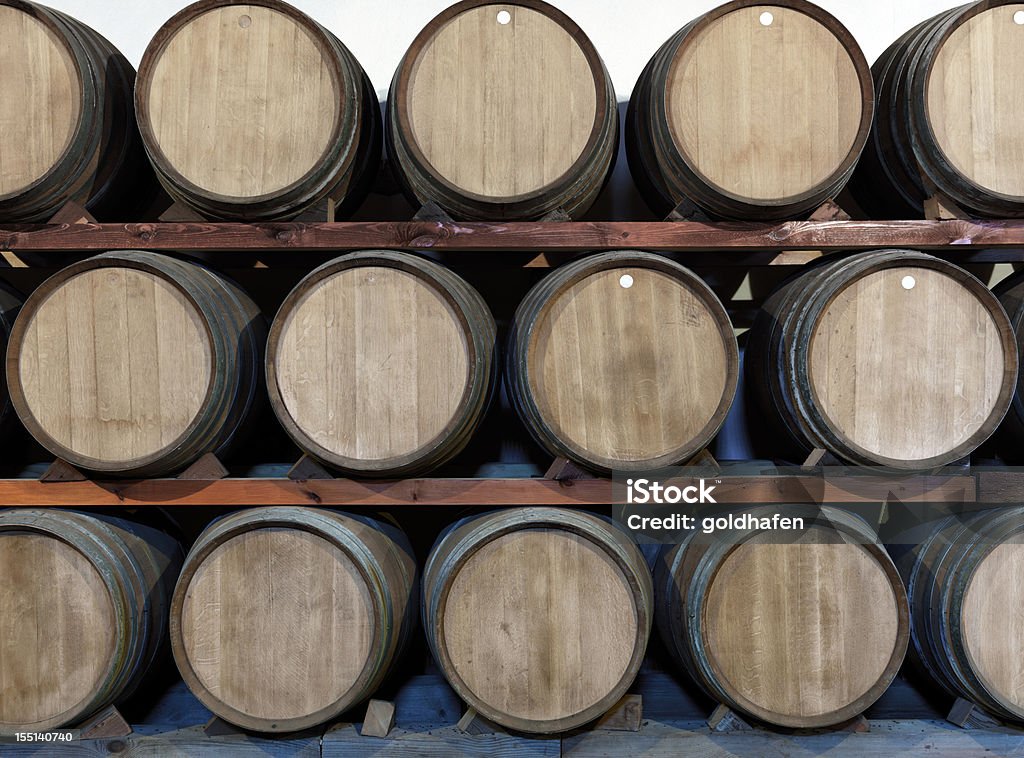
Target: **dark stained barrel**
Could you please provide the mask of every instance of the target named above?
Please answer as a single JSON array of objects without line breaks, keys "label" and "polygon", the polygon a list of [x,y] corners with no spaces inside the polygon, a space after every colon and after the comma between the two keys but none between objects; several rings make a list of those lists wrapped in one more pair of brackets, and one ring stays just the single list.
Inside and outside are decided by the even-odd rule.
[{"label": "dark stained barrel", "polygon": [[688,461],[712,441],[733,402],[738,378],[738,349],[729,316],[711,289],[691,271],[665,257],[638,251],[617,251],[587,256],[553,271],[530,291],[518,308],[509,338],[505,375],[510,400],[534,438],[553,455],[566,457],[600,472],[647,470]]},{"label": "dark stained barrel", "polygon": [[655,578],[658,629],[671,655],[710,697],[740,712],[774,725],[801,728],[819,727],[842,723],[860,714],[886,690],[902,664],[910,632],[906,593],[895,566],[871,529],[857,516],[837,509],[782,505],[754,507],[735,516],[803,518],[804,529],[789,534],[758,525],[717,531],[710,535],[693,530],[682,544],[664,548],[656,563]]},{"label": "dark stained barrel", "polygon": [[329,721],[372,695],[394,664],[415,627],[418,606],[416,561],[405,535],[396,527],[367,517],[301,507],[272,507],[240,511],[214,522],[200,536],[187,557],[171,604],[170,629],[173,654],[187,686],[206,707],[227,721],[247,729],[281,733],[308,728]]},{"label": "dark stained barrel", "polygon": [[440,13],[418,34],[396,71],[389,94],[386,139],[391,164],[406,195],[417,207],[431,200],[456,219],[473,220],[537,219],[559,208],[577,219],[592,205],[610,173],[617,153],[618,125],[616,98],[609,75],[589,39],[569,17],[541,0],[518,0],[514,3],[463,0]]},{"label": "dark stained barrel", "polygon": [[379,107],[374,89],[356,59],[334,35],[295,8],[278,0],[201,0],[183,9],[164,24],[150,43],[140,65],[135,107],[145,146],[156,173],[171,196],[208,218],[241,220],[290,218],[327,199],[337,204],[340,216],[350,213],[363,200],[378,169],[382,141]]},{"label": "dark stained barrel", "polygon": [[1019,129],[1024,113],[1024,55],[1021,44],[1020,4],[1009,0],[987,0],[960,6],[934,16],[906,32],[883,53],[872,67],[878,98],[876,120],[864,156],[850,186],[859,204],[874,218],[922,217],[924,201],[935,194],[944,196],[972,215],[996,217],[1024,217],[1024,140]]},{"label": "dark stained barrel", "polygon": [[168,606],[181,562],[181,551],[176,541],[161,532],[119,519],[52,509],[9,509],[0,513],[0,735],[49,730],[75,725],[109,705],[127,701],[143,681],[166,642]]},{"label": "dark stained barrel", "polygon": [[663,216],[685,200],[713,217],[763,220],[793,218],[809,212],[838,194],[850,177],[869,134],[874,105],[872,81],[867,62],[852,35],[836,18],[805,0],[766,2],[735,1],[714,8],[677,31],[650,60],[633,90],[626,122],[626,144],[631,173],[651,208]]},{"label": "dark stained barrel", "polygon": [[578,727],[604,714],[623,696],[637,674],[646,649],[653,611],[650,571],[631,535],[590,514],[554,508],[522,508],[499,511],[459,521],[435,544],[424,570],[423,617],[428,644],[440,669],[458,695],[485,718],[521,732],[553,733]]},{"label": "dark stained barrel", "polygon": [[262,362],[266,327],[259,309],[234,283],[199,265],[150,252],[115,251],[90,258],[58,271],[32,293],[20,312],[9,341],[6,366],[11,402],[23,424],[43,447],[77,467],[116,476],[156,476],[180,470],[210,451],[222,456],[230,451],[251,411],[263,401]]},{"label": "dark stained barrel", "polygon": [[3,31],[3,42],[0,46],[0,100],[8,105],[0,122],[0,222],[44,222],[50,219],[69,201],[74,201],[100,220],[133,220],[151,198],[156,183],[145,159],[132,105],[135,72],[126,59],[105,39],[84,24],[63,13],[23,0],[0,1],[0,27]]},{"label": "dark stained barrel", "polygon": [[1011,403],[1017,375],[1017,348],[1010,322],[995,296],[970,273],[932,256],[908,250],[883,250],[846,256],[833,256],[791,278],[768,298],[749,333],[745,364],[747,384],[765,416],[777,428],[774,447],[800,457],[819,447],[852,464],[907,470],[926,470],[965,458],[997,429]]},{"label": "dark stained barrel", "polygon": [[356,476],[406,476],[436,468],[464,449],[490,404],[499,373],[494,319],[480,294],[456,274],[427,259],[401,252],[373,250],[344,255],[314,270],[293,289],[278,311],[270,331],[265,367],[271,405],[285,430],[304,451],[330,466]]}]

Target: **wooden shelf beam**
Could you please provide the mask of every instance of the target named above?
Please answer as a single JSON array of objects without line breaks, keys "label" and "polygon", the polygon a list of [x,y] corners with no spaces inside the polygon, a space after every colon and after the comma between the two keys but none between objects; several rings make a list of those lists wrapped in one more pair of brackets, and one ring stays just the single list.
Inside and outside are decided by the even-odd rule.
[{"label": "wooden shelf beam", "polygon": [[134,248],[159,251],[339,251],[375,247],[399,248],[408,250],[570,252],[633,248],[664,252],[689,250],[746,252],[815,251],[901,247],[932,250],[955,249],[967,252],[983,249],[1024,247],[1024,220],[981,220],[840,221],[795,221],[771,224],[730,222],[630,222],[472,223],[417,221],[405,222],[269,223],[149,223],[107,224],[91,223],[0,226],[0,250],[16,252],[94,251]]},{"label": "wooden shelf beam", "polygon": [[[394,506],[543,505],[566,506],[605,505],[626,500],[624,488],[605,478],[561,481],[538,478],[486,479],[412,479],[396,481],[374,481],[341,479],[297,481],[278,478],[227,478],[213,481],[174,479],[42,482],[34,479],[0,479],[0,502],[7,506],[41,506],[254,505]],[[879,503],[894,498],[902,502],[973,502],[975,498],[975,478],[969,475],[904,477],[896,480],[882,477],[758,476],[716,477],[715,498],[720,503]]]}]

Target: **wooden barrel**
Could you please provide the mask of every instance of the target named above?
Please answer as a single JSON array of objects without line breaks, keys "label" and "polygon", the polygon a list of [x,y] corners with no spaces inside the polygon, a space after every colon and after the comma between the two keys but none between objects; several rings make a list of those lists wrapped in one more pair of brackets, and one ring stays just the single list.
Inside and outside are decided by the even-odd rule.
[{"label": "wooden barrel", "polygon": [[120,476],[155,476],[179,470],[208,452],[226,454],[253,408],[263,401],[261,381],[265,326],[258,308],[235,284],[201,266],[150,252],[116,251],[98,255],[60,270],[34,291],[23,306],[10,337],[6,365],[11,401],[20,419],[35,439],[53,454],[80,468]]},{"label": "wooden barrel", "polygon": [[974,215],[1001,217],[1024,217],[1024,140],[1019,127],[1024,114],[1024,52],[1020,12],[1024,5],[1010,0],[989,0],[971,3],[943,12],[911,29],[890,46],[872,67],[878,98],[877,120],[851,188],[862,207],[876,217],[921,217],[925,200],[935,194],[943,195]]},{"label": "wooden barrel", "polygon": [[67,201],[75,201],[99,219],[129,220],[137,215],[155,183],[145,159],[132,107],[135,70],[109,42],[84,24],[62,13],[24,0],[0,0],[0,27],[3,31],[3,42],[0,46],[0,101],[9,105],[0,123],[0,222],[45,222],[55,215]]},{"label": "wooden barrel", "polygon": [[908,551],[897,562],[905,578],[910,599],[913,638],[910,657],[950,694],[973,702],[1002,718],[1024,722],[1024,696],[1019,685],[1023,673],[1020,653],[1024,630],[1020,609],[1024,597],[1020,577],[1024,572],[1024,509],[1014,506],[950,517],[934,526],[928,538]]},{"label": "wooden barrel", "polygon": [[590,514],[554,508],[521,508],[490,513],[455,523],[433,548],[424,570],[423,618],[428,643],[439,668],[460,698],[489,720],[522,732],[549,733],[572,729],[605,714],[626,692],[639,670],[646,648],[652,616],[651,572],[629,534]]},{"label": "wooden barrel", "polygon": [[166,642],[168,605],[182,558],[177,542],[158,531],[118,519],[51,509],[41,510],[13,509],[0,512],[0,735],[73,726],[108,705],[126,701],[142,681]]},{"label": "wooden barrel", "polygon": [[969,272],[924,253],[902,250],[884,250],[829,258],[790,279],[767,300],[750,330],[745,358],[747,383],[762,409],[778,428],[777,446],[788,444],[796,457],[820,447],[853,464],[882,466],[902,470],[924,470],[951,463],[968,455],[995,431],[1010,405],[1017,374],[1017,349],[1009,320],[995,296]]},{"label": "wooden barrel", "polygon": [[884,692],[896,674],[907,650],[910,627],[906,593],[896,567],[869,527],[856,515],[835,509],[806,506],[761,506],[733,514],[770,520],[775,516],[804,519],[804,530],[785,538],[781,532],[755,524],[749,528],[730,528],[707,535],[694,530],[682,544],[668,547],[658,556],[654,581],[659,632],[672,656],[710,696],[737,711],[772,724],[789,727],[819,727],[841,723],[858,715]]},{"label": "wooden barrel", "polygon": [[188,555],[171,603],[170,628],[172,650],[184,681],[200,701],[222,719],[242,727],[263,732],[285,732],[303,729],[331,720],[374,693],[407,641],[416,622],[416,563],[404,534],[398,529],[366,517],[300,507],[271,507],[237,512],[215,522],[203,532]]},{"label": "wooden barrel", "polygon": [[179,12],[163,25],[147,48],[140,65],[135,105],[140,129],[153,167],[170,196],[209,218],[246,220],[290,218],[328,198],[338,204],[340,216],[351,212],[366,196],[378,168],[381,149],[381,119],[375,91],[359,63],[335,36],[295,8],[278,0],[200,0]]},{"label": "wooden barrel", "polygon": [[397,69],[388,97],[386,141],[391,164],[407,196],[417,207],[431,200],[456,219],[473,220],[536,219],[560,208],[576,219],[592,205],[612,170],[619,142],[616,97],[606,69],[589,39],[570,18],[541,0],[518,0],[510,3],[463,0],[439,14],[417,36]]},{"label": "wooden barrel", "polygon": [[710,443],[722,424],[735,395],[739,366],[737,345],[727,313],[711,289],[691,271],[662,256],[636,251],[616,251],[588,256],[558,269],[537,284],[519,305],[509,337],[506,382],[511,402],[537,442],[553,455],[564,456],[599,472],[647,470],[687,461]]},{"label": "wooden barrel", "polygon": [[867,139],[873,115],[874,99],[870,69],[855,39],[839,21],[820,8],[803,0],[768,2],[733,1],[708,12],[676,32],[651,59],[633,90],[626,121],[626,145],[631,173],[651,207],[663,216],[685,200],[716,217],[748,219],[783,219],[805,214],[837,195],[851,175]]},{"label": "wooden barrel", "polygon": [[495,323],[483,299],[467,282],[438,264],[411,254],[371,249],[341,256],[318,268],[302,280],[283,302],[269,332],[266,365],[267,383],[271,404],[282,425],[300,448],[330,466],[356,476],[406,476],[427,471],[451,459],[465,447],[489,406],[498,373]]},{"label": "wooden barrel", "polygon": [[[1017,379],[1012,400],[1000,430],[1003,443],[1000,450],[1001,455],[1008,460],[1019,461],[1024,459],[1024,454],[1019,452],[1019,444],[1024,438],[1024,372],[1018,367]],[[1024,275],[1017,274],[1009,277],[998,284],[993,290],[1008,315],[1016,340],[1018,358],[1024,355]]]}]

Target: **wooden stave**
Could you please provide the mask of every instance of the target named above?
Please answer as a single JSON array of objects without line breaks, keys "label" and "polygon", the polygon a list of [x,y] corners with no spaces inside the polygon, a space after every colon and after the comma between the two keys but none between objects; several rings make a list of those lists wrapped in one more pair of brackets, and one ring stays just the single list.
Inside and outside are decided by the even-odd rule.
[{"label": "wooden stave", "polygon": [[[490,310],[480,294],[462,278],[439,264],[413,254],[387,250],[363,250],[340,256],[320,266],[301,280],[285,299],[274,318],[268,334],[265,362],[265,382],[270,406],[281,425],[301,450],[330,467],[355,476],[372,477],[397,477],[425,473],[451,460],[465,448],[482,421],[494,398],[500,374],[497,344],[497,328]],[[333,453],[312,440],[294,420],[286,407],[278,381],[276,358],[285,323],[292,309],[309,289],[339,271],[364,265],[396,268],[423,279],[442,295],[459,317],[471,352],[469,364],[471,371],[459,411],[430,446],[406,455],[377,461],[349,458]]]},{"label": "wooden stave", "polygon": [[[23,306],[10,336],[6,365],[11,401],[22,424],[43,447],[75,466],[116,476],[144,477],[157,476],[184,468],[207,452],[226,455],[261,401],[261,371],[264,325],[258,308],[241,290],[207,269],[160,254],[140,251],[113,251],[80,261],[57,272],[36,289]],[[201,409],[189,427],[178,439],[160,451],[135,461],[103,461],[78,454],[53,439],[34,418],[26,400],[20,377],[19,351],[31,316],[50,293],[77,274],[102,267],[125,267],[143,270],[173,285],[186,296],[202,317],[212,355],[210,388]]]},{"label": "wooden stave", "polygon": [[[550,507],[525,507],[501,510],[465,518],[449,526],[438,538],[431,550],[423,569],[422,580],[422,626],[432,656],[446,680],[460,698],[484,717],[501,725],[524,733],[551,734],[579,727],[603,715],[624,695],[638,674],[644,657],[654,615],[654,591],[646,561],[630,535],[617,526],[591,514]],[[479,549],[495,539],[520,529],[560,529],[589,539],[607,552],[630,582],[638,618],[638,630],[631,662],[619,684],[596,704],[577,714],[557,720],[541,721],[518,718],[498,711],[473,694],[457,674],[444,646],[438,643],[443,637],[443,619],[450,585],[459,568]]]},{"label": "wooden stave", "polygon": [[81,83],[82,113],[68,147],[47,173],[28,186],[0,198],[0,217],[6,221],[38,223],[48,221],[70,200],[102,219],[138,214],[151,199],[157,183],[145,160],[131,103],[135,77],[131,64],[107,40],[85,24],[64,13],[24,0],[3,0],[2,4],[25,12],[49,28],[66,47],[78,72]]},{"label": "wooden stave", "polygon": [[282,0],[254,0],[248,3],[276,10],[304,26],[321,42],[323,49],[333,51],[335,72],[355,110],[345,110],[325,153],[305,176],[281,190],[250,198],[232,197],[203,190],[176,171],[160,150],[148,118],[148,82],[162,49],[180,28],[203,13],[219,7],[240,4],[234,0],[197,0],[167,20],[148,45],[140,63],[134,102],[141,137],[149,163],[164,189],[173,199],[212,220],[287,220],[328,199],[335,202],[337,215],[349,215],[362,203],[372,186],[380,161],[382,146],[382,124],[375,91],[367,75],[355,57],[334,34],[300,11]]},{"label": "wooden stave", "polygon": [[926,106],[927,79],[941,45],[955,29],[977,14],[995,7],[1012,4],[1012,0],[984,0],[963,5],[937,15],[912,28],[890,46],[873,68],[880,102],[892,102],[891,117],[881,107],[866,154],[870,154],[861,173],[851,184],[855,197],[870,209],[885,217],[924,216],[924,202],[937,191],[971,213],[983,217],[1024,217],[1024,197],[1012,197],[981,188],[946,161],[930,126]]},{"label": "wooden stave", "polygon": [[126,702],[142,683],[154,665],[166,652],[168,625],[167,612],[175,580],[181,567],[183,554],[176,540],[152,528],[111,517],[64,510],[12,508],[0,512],[0,532],[32,532],[44,534],[67,543],[85,556],[103,579],[110,593],[117,620],[116,652],[103,682],[89,698],[54,718],[9,729],[0,723],[0,734],[12,734],[16,731],[55,729],[73,724],[109,705]]},{"label": "wooden stave", "polygon": [[656,626],[671,658],[712,698],[738,711],[775,725],[794,728],[816,728],[841,723],[859,715],[885,692],[898,672],[906,653],[911,635],[910,611],[904,586],[896,566],[868,524],[856,514],[829,507],[788,505],[784,506],[757,506],[747,511],[762,516],[780,513],[813,521],[820,519],[818,526],[826,525],[834,528],[839,539],[863,546],[878,562],[888,576],[896,599],[899,623],[897,638],[889,663],[877,682],[862,696],[838,710],[818,716],[786,717],[754,706],[723,683],[703,652],[701,591],[706,591],[726,558],[746,540],[759,534],[758,530],[730,530],[725,537],[720,533],[702,539],[696,532],[691,532],[680,544],[664,546],[657,557],[654,570],[654,586],[656,606]]},{"label": "wooden stave", "polygon": [[908,548],[896,563],[908,588],[911,607],[912,643],[909,649],[909,658],[918,670],[922,671],[951,696],[964,698],[1007,720],[1018,722],[1024,721],[1024,707],[1015,705],[988,686],[973,668],[966,647],[960,622],[966,590],[978,566],[998,544],[1011,539],[1019,539],[1024,531],[1024,510],[1015,506],[976,512],[965,517],[951,516],[929,526],[929,534],[923,541]]},{"label": "wooden stave", "polygon": [[[831,14],[805,0],[781,0],[765,3],[754,0],[733,0],[711,10],[682,27],[657,50],[643,70],[631,95],[626,117],[626,148],[629,165],[634,181],[650,208],[660,215],[666,215],[681,203],[689,200],[713,217],[725,219],[782,220],[806,215],[826,201],[835,198],[851,178],[869,137],[875,106],[874,85],[866,59],[850,32]],[[675,145],[668,125],[664,96],[669,68],[682,46],[706,25],[729,13],[753,5],[772,5],[794,9],[810,16],[835,34],[850,55],[860,79],[862,108],[861,121],[854,144],[846,158],[829,178],[816,187],[790,198],[782,198],[775,202],[753,201],[712,187],[690,164]]]},{"label": "wooden stave", "polygon": [[[746,362],[747,384],[756,400],[778,430],[782,431],[790,452],[798,455],[822,448],[855,465],[880,467],[901,472],[924,471],[960,460],[994,434],[1010,405],[1016,380],[1017,349],[1009,319],[995,298],[984,285],[963,269],[924,253],[904,250],[880,250],[837,259],[829,257],[806,272],[800,272],[777,290],[758,313],[749,334]],[[905,461],[878,455],[862,449],[845,439],[840,430],[834,428],[818,409],[808,371],[807,355],[816,319],[832,295],[862,275],[886,268],[909,265],[938,270],[964,284],[988,306],[1002,337],[1006,361],[1001,393],[987,422],[967,440],[944,454],[917,461]]]},{"label": "wooden stave", "polygon": [[[226,721],[254,731],[282,733],[310,728],[331,720],[373,695],[409,642],[416,627],[419,585],[416,561],[407,538],[398,527],[365,516],[309,507],[263,507],[235,512],[213,522],[200,535],[184,560],[170,604],[169,619],[170,644],[177,667],[190,691],[208,708]],[[188,660],[183,638],[182,613],[189,584],[199,566],[216,548],[233,538],[247,532],[266,528],[299,529],[323,538],[340,549],[357,565],[374,601],[375,619],[374,641],[364,669],[358,681],[344,697],[321,711],[301,717],[286,719],[257,718],[236,709],[218,699],[202,684]]]},{"label": "wooden stave", "polygon": [[437,15],[417,35],[396,69],[388,94],[385,118],[385,146],[398,184],[411,204],[416,208],[432,201],[457,220],[477,221],[516,220],[536,220],[559,209],[577,221],[590,208],[611,176],[617,158],[619,129],[617,103],[610,75],[588,37],[568,16],[542,0],[515,0],[511,4],[534,10],[549,17],[569,32],[580,46],[591,66],[597,90],[595,124],[587,144],[580,157],[564,175],[539,190],[510,198],[494,198],[460,189],[435,172],[411,138],[411,130],[404,104],[409,81],[409,72],[419,51],[441,26],[456,15],[479,6],[493,4],[493,0],[461,0]]},{"label": "wooden stave", "polygon": [[[518,306],[509,330],[505,355],[504,379],[509,401],[537,444],[553,455],[565,457],[593,470],[606,474],[614,471],[645,471],[684,462],[706,447],[721,428],[736,393],[739,370],[738,348],[728,315],[716,296],[696,274],[668,258],[643,251],[619,250],[591,255],[558,268],[532,288]],[[603,270],[626,266],[635,266],[652,268],[681,280],[701,295],[711,315],[716,317],[726,350],[728,367],[726,385],[719,407],[703,430],[683,448],[659,457],[635,462],[607,460],[579,449],[559,437],[547,424],[530,392],[528,374],[529,346],[533,328],[545,308],[561,290],[588,276]]]}]

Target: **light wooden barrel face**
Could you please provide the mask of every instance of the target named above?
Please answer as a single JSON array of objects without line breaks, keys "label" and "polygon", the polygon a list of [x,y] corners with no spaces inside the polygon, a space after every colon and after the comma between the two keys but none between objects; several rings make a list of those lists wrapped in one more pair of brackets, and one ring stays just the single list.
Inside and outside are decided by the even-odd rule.
[{"label": "light wooden barrel face", "polygon": [[833,32],[800,10],[767,4],[739,8],[707,23],[682,45],[668,72],[665,106],[673,141],[694,171],[719,190],[747,200],[766,201],[797,196],[814,189],[833,176],[849,156],[859,133],[863,107],[861,85],[853,58]]},{"label": "light wooden barrel face", "polygon": [[909,266],[888,268],[861,277],[840,291],[821,316],[811,339],[809,373],[816,400],[825,417],[852,443],[873,454],[906,461],[921,460],[941,455],[965,442],[987,422],[1000,396],[1006,359],[997,324],[987,306],[963,284],[937,270]]},{"label": "light wooden barrel face", "polygon": [[[897,642],[900,614],[890,580],[880,563],[858,544],[771,544],[771,535],[759,535],[737,547],[722,564],[708,591],[704,612],[706,654],[727,690],[746,700],[743,706],[760,716],[812,717],[827,714],[848,706],[876,685],[887,669]],[[821,543],[827,535],[822,529],[813,529]]]},{"label": "light wooden barrel face", "polygon": [[212,348],[201,316],[193,304],[167,280],[138,269],[107,267],[84,271],[59,285],[30,316],[21,345],[18,368],[26,405],[37,425],[59,444],[81,455],[101,462],[132,461],[150,456],[172,445],[193,422],[201,408],[211,381]]},{"label": "light wooden barrel face", "polygon": [[411,70],[407,99],[412,138],[436,173],[462,191],[492,198],[508,198],[536,192],[564,175],[581,156],[593,130],[597,112],[597,86],[582,48],[564,28],[546,15],[526,7],[499,3],[472,8],[452,18],[425,42]]},{"label": "light wooden barrel face", "polygon": [[1024,196],[1024,134],[1019,126],[1024,122],[1024,25],[1015,22],[1015,13],[1024,12],[1024,3],[998,6],[978,13],[954,29],[939,49],[927,82],[926,111],[936,141],[946,158],[965,176],[986,190],[1012,196]]},{"label": "light wooden barrel face", "polygon": [[221,703],[253,718],[270,720],[305,717],[335,704],[351,689],[366,666],[375,629],[368,588],[357,566],[339,547],[320,536],[300,529],[262,528],[236,535],[217,547],[197,568],[186,590],[181,615],[183,648],[189,664],[204,688]]},{"label": "light wooden barrel face", "polygon": [[113,661],[115,642],[115,616],[112,601],[100,575],[86,557],[61,540],[43,534],[24,532],[0,533],[0,732],[5,725],[23,726],[48,722],[59,726],[77,708],[85,707],[85,701],[95,695]]},{"label": "light wooden barrel face", "polygon": [[470,350],[465,329],[451,304],[426,280],[396,268],[370,265],[345,269],[315,284],[289,313],[278,340],[275,367],[276,380],[286,410],[305,435],[332,454],[358,460],[379,460],[413,454],[438,438],[453,419],[466,392],[470,368]]},{"label": "light wooden barrel face", "polygon": [[237,4],[213,8],[190,20],[175,31],[153,64],[148,81],[146,116],[158,148],[175,171],[203,191],[233,198],[255,198],[288,188],[316,168],[332,140],[346,95],[321,40],[299,21],[277,10],[257,5]]},{"label": "light wooden barrel face", "polygon": [[967,657],[974,671],[992,695],[1019,712],[1024,706],[1024,657],[1020,654],[1024,647],[1024,620],[1020,614],[1024,603],[1024,548],[1019,539],[997,545],[984,559],[976,569],[966,589],[960,620]]},{"label": "light wooden barrel face", "polygon": [[44,176],[58,161],[70,144],[81,114],[81,85],[76,66],[66,45],[47,26],[27,13],[9,6],[1,6],[0,11],[0,29],[4,29],[4,43],[0,47],[0,101],[9,104],[0,114],[0,196],[18,192]]},{"label": "light wooden barrel face", "polygon": [[528,348],[528,377],[532,393],[542,417],[558,436],[577,448],[610,461],[650,460],[678,450],[691,442],[717,412],[726,390],[729,358],[718,323],[703,299],[682,280],[650,268],[627,266],[592,273],[558,294],[539,316]]},{"label": "light wooden barrel face", "polygon": [[529,721],[548,721],[572,716],[599,702],[622,681],[633,655],[638,631],[637,611],[627,578],[606,552],[590,540],[567,531],[552,529],[521,529],[496,538],[474,552],[453,577],[443,618],[443,641],[454,671],[473,695],[501,714]]}]

